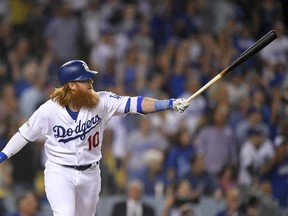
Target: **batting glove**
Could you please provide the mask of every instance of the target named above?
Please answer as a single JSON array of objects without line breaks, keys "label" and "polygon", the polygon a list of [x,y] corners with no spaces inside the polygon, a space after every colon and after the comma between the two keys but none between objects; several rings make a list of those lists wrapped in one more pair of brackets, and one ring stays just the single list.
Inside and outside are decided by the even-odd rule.
[{"label": "batting glove", "polygon": [[180,98],[173,101],[173,110],[175,110],[181,113],[182,113],[187,109],[190,104],[187,102],[186,101],[184,98]]}]

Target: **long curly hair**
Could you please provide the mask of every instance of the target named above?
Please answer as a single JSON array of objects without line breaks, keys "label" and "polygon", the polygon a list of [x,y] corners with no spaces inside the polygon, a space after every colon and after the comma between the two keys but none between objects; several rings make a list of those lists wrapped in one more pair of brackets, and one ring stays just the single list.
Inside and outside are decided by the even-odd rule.
[{"label": "long curly hair", "polygon": [[68,104],[71,100],[72,96],[72,92],[68,84],[66,84],[58,88],[55,88],[54,92],[50,95],[50,99],[51,99],[56,102],[63,107],[67,106]]}]

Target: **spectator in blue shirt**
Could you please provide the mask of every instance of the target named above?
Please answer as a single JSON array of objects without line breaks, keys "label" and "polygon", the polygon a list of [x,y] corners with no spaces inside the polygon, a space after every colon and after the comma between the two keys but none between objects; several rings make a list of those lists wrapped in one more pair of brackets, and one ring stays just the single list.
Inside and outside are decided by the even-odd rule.
[{"label": "spectator in blue shirt", "polygon": [[161,198],[165,193],[165,191],[168,185],[168,182],[166,174],[163,168],[164,154],[161,150],[152,149],[147,151],[144,155],[145,166],[146,168],[142,174],[139,179],[143,184],[143,194],[150,197]]},{"label": "spectator in blue shirt", "polygon": [[199,198],[204,195],[208,196],[215,195],[216,197],[217,192],[219,189],[216,177],[208,173],[205,168],[205,164],[204,155],[200,152],[191,157],[191,167],[190,171],[186,173],[183,177],[183,179],[185,179],[189,181],[194,191],[198,194]]},{"label": "spectator in blue shirt", "polygon": [[189,171],[191,166],[190,161],[191,156],[195,153],[195,148],[193,144],[192,143],[191,137],[187,128],[181,128],[178,133],[176,137],[176,141],[175,145],[171,148],[170,149],[167,154],[167,171],[168,179],[172,182],[182,177],[185,173]]}]

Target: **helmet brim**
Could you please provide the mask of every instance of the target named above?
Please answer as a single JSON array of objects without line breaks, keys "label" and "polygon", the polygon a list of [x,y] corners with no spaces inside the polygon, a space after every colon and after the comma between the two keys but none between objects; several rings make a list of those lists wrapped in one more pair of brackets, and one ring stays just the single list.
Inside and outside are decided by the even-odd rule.
[{"label": "helmet brim", "polygon": [[93,71],[89,70],[90,71],[87,71],[82,75],[72,81],[83,81],[88,80],[92,78],[97,74],[99,73],[97,71]]}]

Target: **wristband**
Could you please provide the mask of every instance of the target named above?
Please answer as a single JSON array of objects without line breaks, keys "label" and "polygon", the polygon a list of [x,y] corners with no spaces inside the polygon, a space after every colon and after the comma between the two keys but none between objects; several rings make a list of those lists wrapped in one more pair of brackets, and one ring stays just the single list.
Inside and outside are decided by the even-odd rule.
[{"label": "wristband", "polygon": [[6,160],[8,159],[8,157],[5,153],[1,152],[0,153],[0,163],[1,163]]},{"label": "wristband", "polygon": [[142,96],[138,96],[137,101],[137,112],[143,114],[144,114],[142,108],[142,102],[144,98]]},{"label": "wristband", "polygon": [[155,111],[159,111],[164,110],[173,109],[173,103],[174,99],[170,99],[168,100],[156,100],[154,103]]}]

